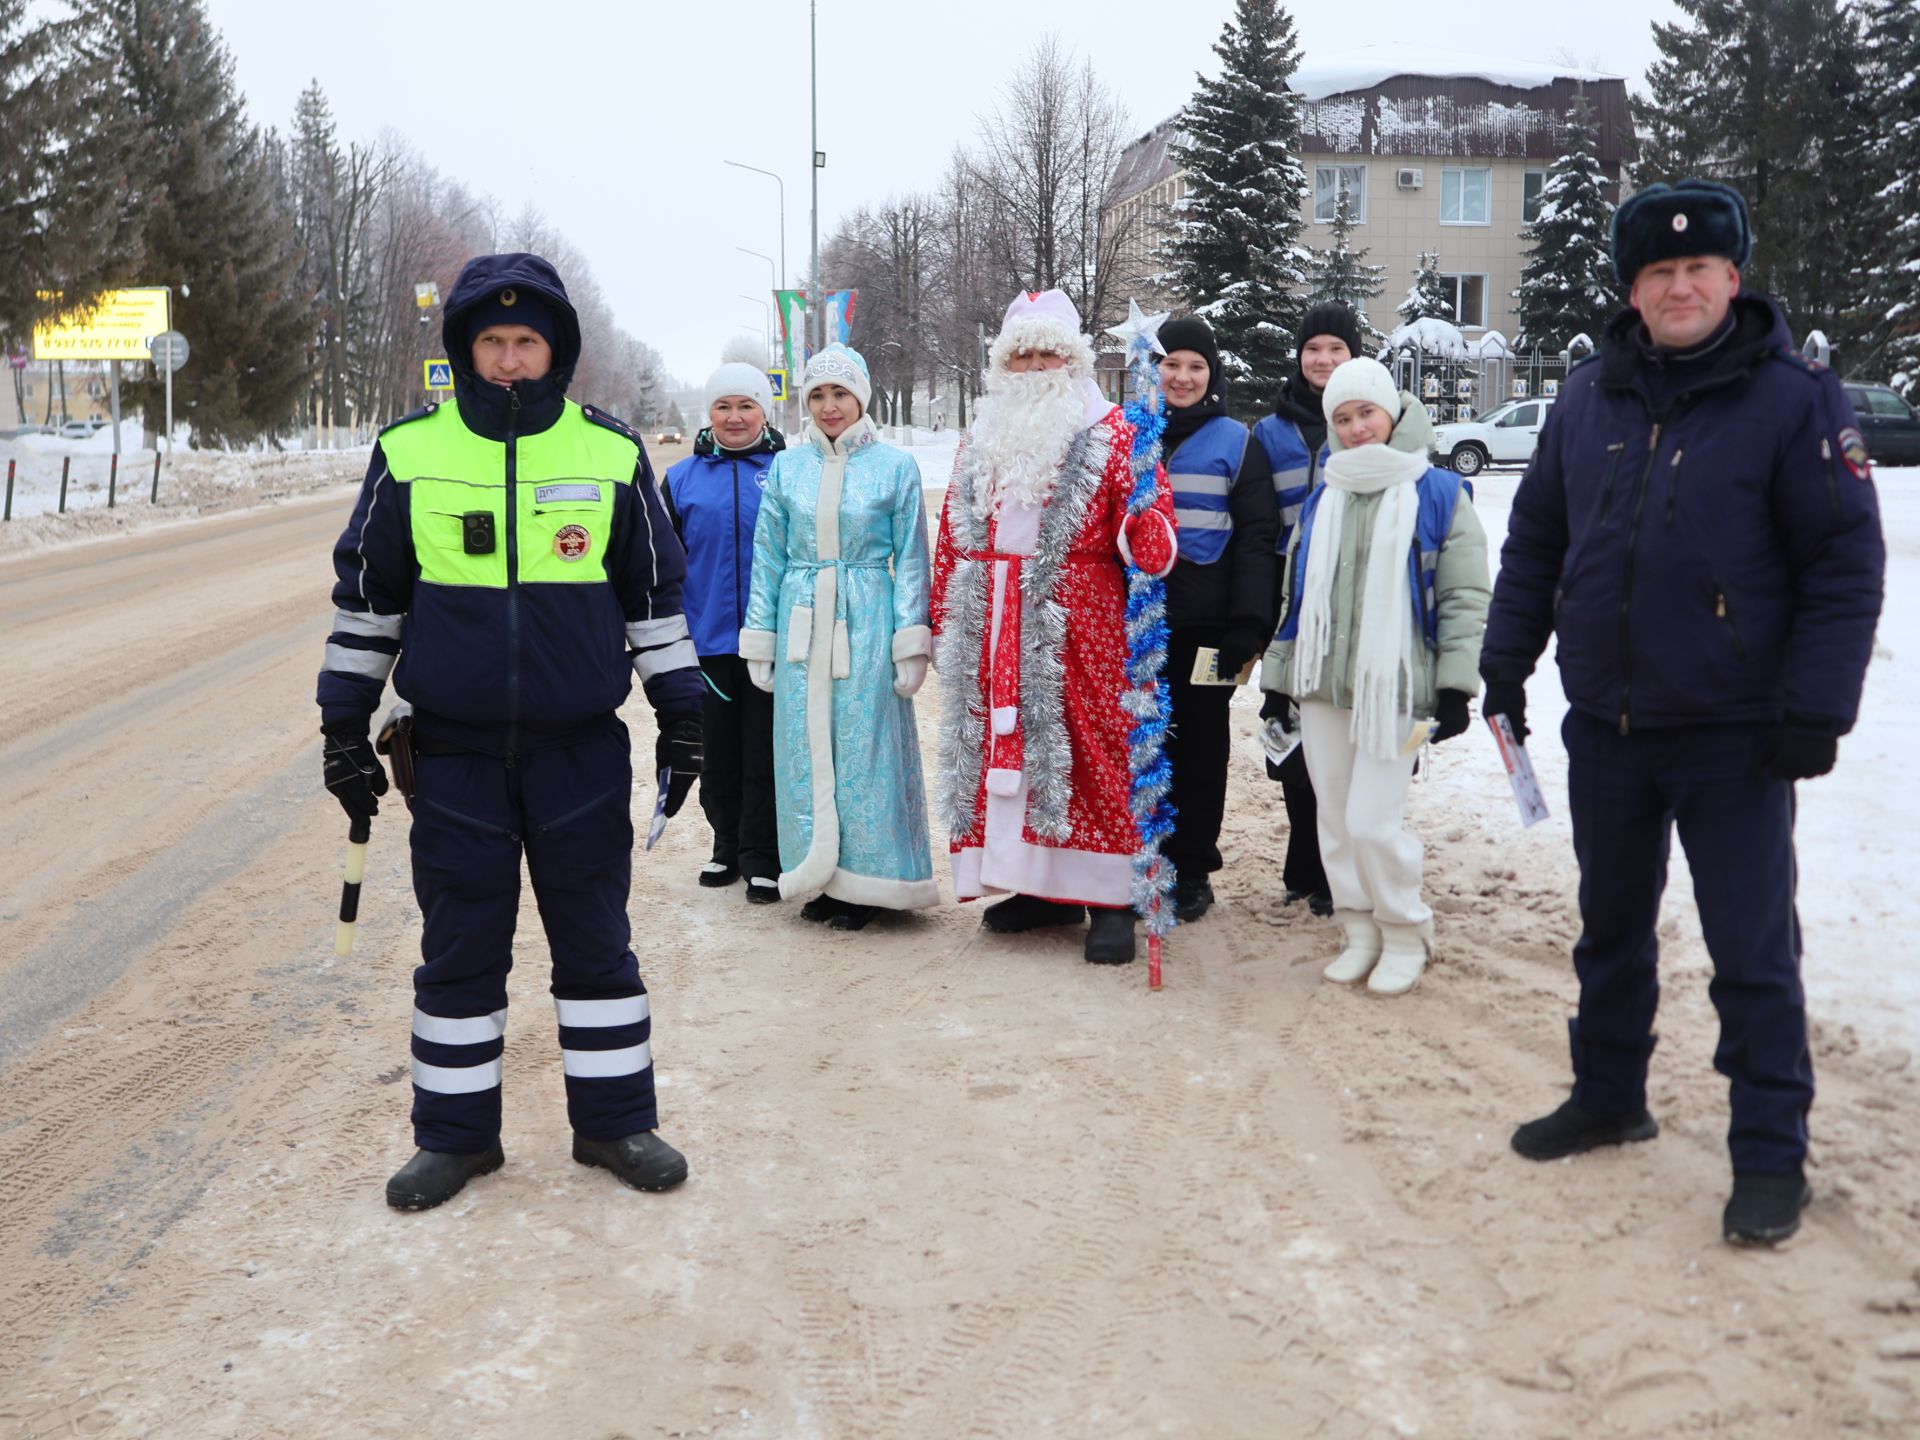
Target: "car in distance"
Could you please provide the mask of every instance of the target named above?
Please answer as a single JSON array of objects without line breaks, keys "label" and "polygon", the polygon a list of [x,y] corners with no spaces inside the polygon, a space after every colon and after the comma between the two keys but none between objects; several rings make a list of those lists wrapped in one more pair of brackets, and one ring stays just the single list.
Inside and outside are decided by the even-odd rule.
[{"label": "car in distance", "polygon": [[1843,387],[1853,408],[1870,456],[1874,463],[1889,466],[1920,466],[1920,416],[1890,387],[1878,384],[1846,383]]},{"label": "car in distance", "polygon": [[659,444],[679,444],[684,443],[684,436],[681,429],[669,426],[658,430],[654,436],[655,442]]},{"label": "car in distance", "polygon": [[1468,478],[1477,474],[1489,464],[1525,464],[1531,460],[1546,416],[1554,403],[1553,396],[1508,400],[1467,421],[1446,423],[1436,426],[1429,450],[1432,459]]},{"label": "car in distance", "polygon": [[70,419],[59,426],[58,434],[61,439],[90,439],[100,427],[90,420]]}]

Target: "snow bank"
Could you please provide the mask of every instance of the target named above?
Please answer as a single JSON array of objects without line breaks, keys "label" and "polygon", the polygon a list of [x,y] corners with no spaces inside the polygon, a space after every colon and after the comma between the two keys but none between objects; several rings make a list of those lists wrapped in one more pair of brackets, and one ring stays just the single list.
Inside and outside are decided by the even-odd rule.
[{"label": "snow bank", "polygon": [[1417,349],[1422,355],[1461,360],[1472,358],[1474,352],[1457,326],[1435,317],[1427,317],[1397,326],[1388,336],[1384,349],[1387,353]]},{"label": "snow bank", "polygon": [[1498,59],[1481,53],[1440,51],[1423,45],[1389,42],[1311,58],[1300,65],[1288,82],[1291,90],[1309,100],[1318,101],[1334,95],[1369,89],[1401,74],[1437,78],[1480,78],[1490,83],[1525,89],[1547,87],[1560,78],[1590,81],[1618,79],[1622,77],[1555,64]]}]

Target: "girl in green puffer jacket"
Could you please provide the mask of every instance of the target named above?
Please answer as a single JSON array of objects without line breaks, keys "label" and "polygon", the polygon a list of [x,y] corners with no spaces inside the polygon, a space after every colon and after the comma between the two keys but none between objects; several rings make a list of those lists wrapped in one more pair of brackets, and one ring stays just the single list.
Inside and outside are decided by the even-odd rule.
[{"label": "girl in green puffer jacket", "polygon": [[1467,728],[1490,592],[1485,533],[1457,474],[1427,465],[1430,422],[1421,403],[1397,389],[1385,368],[1372,359],[1353,359],[1334,370],[1323,395],[1332,455],[1288,546],[1282,624],[1263,665],[1262,688],[1298,701],[1306,762],[1319,802],[1320,843],[1345,947],[1323,976],[1348,985],[1364,979],[1375,994],[1402,994],[1417,982],[1433,951],[1432,913],[1421,897],[1422,844],[1404,829],[1404,806],[1416,756],[1424,742],[1449,740]]}]

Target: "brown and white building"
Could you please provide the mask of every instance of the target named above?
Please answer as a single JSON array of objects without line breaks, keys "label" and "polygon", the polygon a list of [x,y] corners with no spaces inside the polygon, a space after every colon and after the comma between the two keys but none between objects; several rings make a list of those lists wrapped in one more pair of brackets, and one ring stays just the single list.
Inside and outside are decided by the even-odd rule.
[{"label": "brown and white building", "polygon": [[[1308,183],[1302,244],[1324,249],[1341,191],[1351,195],[1356,223],[1350,244],[1384,269],[1382,294],[1367,308],[1376,329],[1392,330],[1395,308],[1412,284],[1422,252],[1435,252],[1456,304],[1457,320],[1469,340],[1495,329],[1510,340],[1517,329],[1512,298],[1528,255],[1519,231],[1535,218],[1548,168],[1563,150],[1565,120],[1583,94],[1596,124],[1600,167],[1617,185],[1631,152],[1632,130],[1624,79],[1570,68],[1451,55],[1422,47],[1382,45],[1300,64],[1289,84],[1302,100],[1300,159]],[[1187,184],[1173,156],[1178,117],[1157,124],[1123,152],[1104,213],[1110,224],[1129,224],[1134,237],[1121,261],[1136,278],[1162,270],[1152,251]],[[1160,309],[1176,302],[1162,291]]]}]

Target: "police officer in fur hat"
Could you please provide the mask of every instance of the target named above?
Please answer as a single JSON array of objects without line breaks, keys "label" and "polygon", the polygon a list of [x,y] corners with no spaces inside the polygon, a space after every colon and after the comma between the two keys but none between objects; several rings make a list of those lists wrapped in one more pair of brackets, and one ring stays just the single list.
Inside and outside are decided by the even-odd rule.
[{"label": "police officer in fur hat", "polygon": [[1675,828],[1685,849],[1715,981],[1709,989],[1722,1027],[1714,1064],[1730,1082],[1733,1189],[1722,1220],[1729,1243],[1770,1245],[1794,1233],[1811,1194],[1804,1173],[1813,1082],[1801,979],[1792,833],[1795,783],[1828,773],[1855,718],[1882,599],[1884,548],[1867,450],[1836,376],[1797,353],[1778,304],[1741,283],[1753,242],[1744,197],[1719,182],[1692,180],[1640,190],[1615,213],[1611,254],[1631,305],[1610,323],[1595,357],[1571,371],[1515,498],[1482,652],[1486,714],[1504,715],[1524,738],[1527,680],[1552,636],[1570,710],[1563,727],[1583,929],[1574,951],[1580,1003],[1570,1028],[1574,1088],[1566,1104],[1514,1132],[1514,1149],[1544,1161],[1658,1134],[1645,1100],[1658,994],[1656,925]]},{"label": "police officer in fur hat", "polygon": [[701,768],[702,677],[681,604],[685,562],[639,437],[612,416],[565,398],[582,347],[578,322],[558,273],[535,254],[480,256],[465,267],[447,304],[443,335],[454,371],[454,403],[427,407],[382,431],[352,516],[334,550],[336,618],[319,681],[326,784],[352,820],[364,825],[388,787],[368,734],[389,675],[411,709],[411,854],[423,928],[412,1015],[413,1157],[387,1182],[387,1203],[406,1211],[434,1207],[505,1162],[500,1143],[506,989],[524,857],[548,940],[574,1158],[642,1190],[665,1190],[687,1177],[685,1158],[657,1134],[649,999],[629,939],[632,771],[627,732],[616,713],[637,676],[660,724],[654,767],[670,771],[667,814],[676,811]]}]

